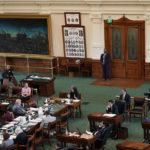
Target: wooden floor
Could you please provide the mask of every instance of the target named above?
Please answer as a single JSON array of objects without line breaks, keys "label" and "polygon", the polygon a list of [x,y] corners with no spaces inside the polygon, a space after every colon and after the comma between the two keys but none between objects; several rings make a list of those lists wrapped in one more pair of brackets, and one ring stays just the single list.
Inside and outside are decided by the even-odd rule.
[{"label": "wooden floor", "polygon": [[106,80],[100,79],[95,81],[91,83],[91,85],[104,86],[111,86],[115,87],[128,88],[137,88],[142,85],[145,81],[146,80],[139,80],[127,79],[123,79],[113,78],[110,80]]}]

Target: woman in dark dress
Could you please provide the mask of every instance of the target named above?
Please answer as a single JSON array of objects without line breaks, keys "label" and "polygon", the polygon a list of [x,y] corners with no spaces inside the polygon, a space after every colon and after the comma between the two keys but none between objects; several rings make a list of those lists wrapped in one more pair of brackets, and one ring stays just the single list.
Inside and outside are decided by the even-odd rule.
[{"label": "woman in dark dress", "polygon": [[80,99],[80,96],[78,91],[76,87],[74,86],[72,86],[71,89],[70,93],[68,94],[68,98],[73,99]]}]

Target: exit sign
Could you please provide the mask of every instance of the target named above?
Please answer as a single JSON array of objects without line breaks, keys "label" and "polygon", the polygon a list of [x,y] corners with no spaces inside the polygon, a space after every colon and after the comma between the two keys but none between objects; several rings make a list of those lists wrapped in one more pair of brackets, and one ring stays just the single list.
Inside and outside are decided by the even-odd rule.
[{"label": "exit sign", "polygon": [[112,23],[113,20],[110,18],[108,20],[107,18],[107,23],[110,23],[108,24]]}]

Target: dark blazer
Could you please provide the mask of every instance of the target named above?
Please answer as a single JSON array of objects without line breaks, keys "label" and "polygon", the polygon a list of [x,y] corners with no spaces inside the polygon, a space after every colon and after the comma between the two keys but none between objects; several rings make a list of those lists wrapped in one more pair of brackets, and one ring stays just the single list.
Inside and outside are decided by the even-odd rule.
[{"label": "dark blazer", "polygon": [[[130,104],[131,103],[130,96],[130,95],[126,93],[124,100],[125,100],[126,104]],[[120,100],[122,100],[123,96],[123,94],[120,95]]]},{"label": "dark blazer", "polygon": [[107,110],[106,109],[106,113],[119,114],[118,109],[118,108],[115,103],[114,105],[113,103],[112,107]]},{"label": "dark blazer", "polygon": [[99,128],[96,134],[95,148],[97,149],[100,148],[105,144],[106,144],[107,136],[106,134],[108,134],[108,128],[110,127],[106,127],[104,128]]},{"label": "dark blazer", "polygon": [[19,106],[18,106],[15,104],[12,109],[13,109],[14,114],[16,115],[23,116],[27,113],[25,109],[23,108],[25,107]]},{"label": "dark blazer", "polygon": [[5,70],[2,74],[3,80],[4,78],[9,79],[10,82],[13,75],[12,70],[8,69],[9,70]]},{"label": "dark blazer", "polygon": [[22,132],[23,133],[19,133],[14,141],[15,144],[21,145],[25,145],[27,142],[27,137],[26,133]]},{"label": "dark blazer", "polygon": [[104,65],[110,65],[110,57],[109,53],[106,53],[105,60],[103,58],[104,54],[105,53],[101,54],[100,61],[101,63],[105,62]]}]

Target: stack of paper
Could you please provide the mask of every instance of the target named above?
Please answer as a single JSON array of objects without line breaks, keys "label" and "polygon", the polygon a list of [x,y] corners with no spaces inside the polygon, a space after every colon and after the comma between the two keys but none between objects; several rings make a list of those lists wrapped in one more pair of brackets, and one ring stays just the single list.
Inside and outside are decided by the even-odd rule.
[{"label": "stack of paper", "polygon": [[117,115],[115,114],[105,114],[102,116],[111,117],[115,117]]}]

